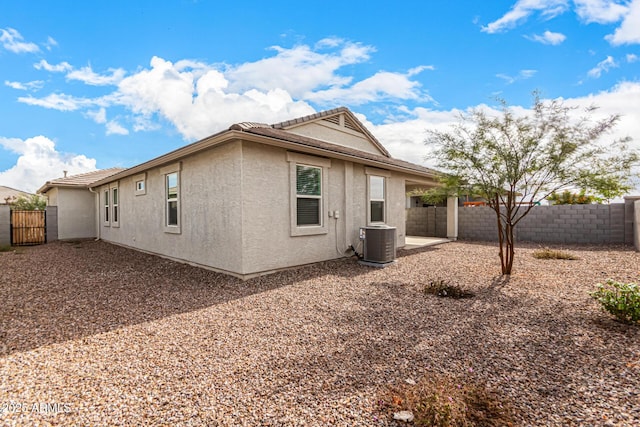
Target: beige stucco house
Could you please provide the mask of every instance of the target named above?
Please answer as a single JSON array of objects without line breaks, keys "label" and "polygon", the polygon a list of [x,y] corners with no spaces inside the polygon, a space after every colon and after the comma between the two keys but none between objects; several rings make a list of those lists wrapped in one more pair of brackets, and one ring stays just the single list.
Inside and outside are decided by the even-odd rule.
[{"label": "beige stucco house", "polygon": [[[380,224],[396,227],[397,247],[404,247],[406,191],[413,186],[436,186],[437,171],[393,158],[380,143],[347,108],[338,108],[274,125],[238,123],[226,130],[129,169],[104,171],[105,176],[77,186],[71,198],[62,197],[70,188],[48,182],[40,191],[48,195],[50,204],[58,206],[59,221],[78,224],[83,232],[71,233],[60,227],[60,236],[89,236],[245,278],[289,267],[347,256],[350,245],[359,245],[359,227]],[[68,200],[73,200],[71,209],[62,208]]]},{"label": "beige stucco house", "polygon": [[47,182],[37,191],[47,197],[47,205],[57,207],[57,235],[60,240],[91,238],[97,237],[96,220],[96,194],[91,192],[91,186],[94,182],[124,170],[123,168],[112,168],[75,175],[62,177]]},{"label": "beige stucco house", "polygon": [[21,197],[29,197],[34,194],[19,190],[9,187],[0,185],[0,205],[7,205],[14,202]]}]

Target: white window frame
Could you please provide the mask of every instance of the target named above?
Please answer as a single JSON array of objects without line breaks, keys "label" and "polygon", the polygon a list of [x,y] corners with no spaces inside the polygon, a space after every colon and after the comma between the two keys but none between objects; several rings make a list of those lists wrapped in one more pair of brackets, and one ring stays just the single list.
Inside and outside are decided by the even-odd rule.
[{"label": "white window frame", "polygon": [[[161,168],[161,174],[163,178],[163,199],[164,197],[163,208],[164,212],[163,217],[163,224],[165,233],[181,234],[182,219],[181,214],[181,162]],[[168,177],[173,174],[176,174],[177,180],[177,196],[175,200],[177,207],[177,225],[169,225],[169,201],[175,201],[168,198]]]},{"label": "white window frame", "polygon": [[[367,191],[367,225],[380,225],[387,224],[388,218],[388,188],[391,172],[385,170],[367,167],[366,166],[365,171]],[[374,177],[383,178],[383,190],[384,194],[382,199],[376,198],[372,198],[371,191],[371,178]],[[372,201],[383,201],[383,221],[372,221],[371,217],[372,213],[371,204]]]},{"label": "white window frame", "polygon": [[115,185],[111,185],[110,191],[111,193],[111,227],[119,227],[121,212],[120,206],[120,201],[121,195],[120,195],[118,183],[113,184]]},{"label": "white window frame", "polygon": [[109,188],[102,189],[103,201],[101,209],[103,217],[103,226],[110,226],[110,219],[111,215],[110,208],[111,204],[110,203],[110,192]]},{"label": "white window frame", "polygon": [[[290,174],[290,236],[303,236],[323,234],[328,234],[328,222],[326,218],[326,206],[328,206],[328,170],[331,166],[331,159],[322,158],[298,153],[287,152],[287,161],[289,162]],[[320,200],[319,213],[320,225],[306,225],[298,226],[297,221],[297,202],[298,198],[297,189],[297,166],[303,166],[319,168],[321,177],[321,193],[318,199]],[[309,198],[314,197],[305,195],[300,197]]]},{"label": "white window frame", "polygon": [[[134,184],[134,192],[135,196],[145,195],[146,193],[146,173],[145,173],[134,176],[132,179]],[[139,184],[141,184],[141,188],[139,188]]]}]

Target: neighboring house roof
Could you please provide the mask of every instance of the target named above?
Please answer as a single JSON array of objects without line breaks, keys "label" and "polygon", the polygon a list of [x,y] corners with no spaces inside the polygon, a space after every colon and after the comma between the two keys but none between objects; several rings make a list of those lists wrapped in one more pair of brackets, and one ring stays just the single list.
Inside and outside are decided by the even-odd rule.
[{"label": "neighboring house roof", "polygon": [[[335,109],[272,125],[250,122],[243,122],[232,125],[226,130],[185,146],[154,159],[95,181],[90,186],[97,186],[143,172],[151,168],[160,166],[177,161],[185,157],[217,145],[240,139],[284,148],[315,155],[352,161],[370,166],[405,172],[431,179],[436,178],[440,173],[432,169],[408,162],[392,158],[382,146],[347,108],[341,107]],[[383,154],[376,154],[293,133],[287,130],[299,125],[345,113],[346,126],[356,126]]]},{"label": "neighboring house roof", "polygon": [[5,186],[0,186],[0,204],[7,204],[7,201],[11,201],[22,196],[28,197],[34,194]]},{"label": "neighboring house roof", "polygon": [[111,168],[107,169],[97,170],[91,172],[63,177],[48,181],[36,192],[41,193],[45,193],[55,187],[64,187],[71,188],[75,187],[80,188],[88,188],[95,182],[103,179],[125,170],[124,168]]}]

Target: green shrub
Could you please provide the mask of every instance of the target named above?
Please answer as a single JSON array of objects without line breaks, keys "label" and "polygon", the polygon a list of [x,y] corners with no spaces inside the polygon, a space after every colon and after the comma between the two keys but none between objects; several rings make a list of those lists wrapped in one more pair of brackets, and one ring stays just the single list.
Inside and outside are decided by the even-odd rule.
[{"label": "green shrub", "polygon": [[608,279],[605,284],[598,284],[596,291],[590,293],[591,296],[599,302],[605,310],[621,321],[627,323],[635,323],[640,321],[640,288],[638,284],[632,283],[627,284]]},{"label": "green shrub", "polygon": [[428,282],[424,287],[423,291],[428,294],[436,295],[440,297],[448,297],[456,299],[473,297],[475,295],[473,293],[466,290],[457,285],[450,284],[448,281],[441,279],[436,279]]},{"label": "green shrub", "polygon": [[571,260],[575,260],[579,259],[579,258],[567,252],[560,250],[556,250],[546,247],[541,249],[540,249],[533,252],[533,257],[539,259],[556,259]]},{"label": "green shrub", "polygon": [[442,375],[429,374],[416,383],[391,386],[381,394],[378,401],[379,411],[390,418],[397,412],[404,410],[412,411],[414,418],[413,426],[458,427],[487,426],[513,426],[511,406],[505,402],[495,393],[488,390],[483,386],[469,380],[457,379]]}]

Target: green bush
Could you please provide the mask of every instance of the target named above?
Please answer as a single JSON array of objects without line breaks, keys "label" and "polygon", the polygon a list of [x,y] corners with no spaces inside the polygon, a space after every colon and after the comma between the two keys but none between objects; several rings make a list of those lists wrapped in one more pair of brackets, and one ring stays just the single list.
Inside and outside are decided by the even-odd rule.
[{"label": "green bush", "polygon": [[640,287],[634,283],[627,284],[608,279],[605,284],[598,284],[596,291],[589,294],[602,305],[603,309],[613,315],[621,321],[627,323],[635,323],[640,321]]}]

